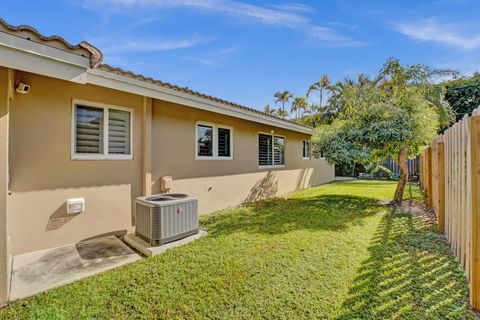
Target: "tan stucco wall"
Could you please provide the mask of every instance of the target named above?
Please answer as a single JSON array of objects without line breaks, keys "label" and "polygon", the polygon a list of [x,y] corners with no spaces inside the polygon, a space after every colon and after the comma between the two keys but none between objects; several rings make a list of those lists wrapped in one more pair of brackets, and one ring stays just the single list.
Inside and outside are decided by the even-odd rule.
[{"label": "tan stucco wall", "polygon": [[[256,123],[162,101],[153,101],[152,162],[153,193],[159,192],[159,178],[170,174],[174,180],[171,192],[189,193],[199,197],[199,208],[201,215],[224,208],[236,205],[246,201],[253,201],[261,198],[285,193],[334,180],[334,168],[321,159],[302,159],[303,140],[309,140],[308,135]],[[233,160],[195,160],[195,127],[197,120],[233,127]],[[258,132],[272,132],[276,134],[285,136],[285,168],[272,170],[258,168]]]},{"label": "tan stucco wall", "polygon": [[[17,72],[16,78],[31,85],[31,93],[24,95],[16,94],[11,107],[10,137],[11,191],[8,221],[12,253],[16,254],[71,243],[101,234],[116,231],[124,232],[133,230],[132,223],[132,199],[142,194],[141,173],[141,117],[142,97],[88,85],[75,84],[55,79]],[[71,160],[71,128],[72,98],[80,99],[134,108],[134,160],[130,161],[96,160],[98,161]],[[86,211],[76,216],[67,216],[65,200],[84,196],[86,205]]]},{"label": "tan stucco wall", "polygon": [[[148,101],[140,96],[89,85],[82,85],[17,71],[15,78],[31,85],[31,92],[25,95],[16,94],[10,108],[10,168],[11,178],[8,214],[8,231],[12,255],[66,244],[113,232],[120,234],[133,231],[133,200],[144,193],[144,176],[151,177],[153,193],[159,192],[159,177],[171,174],[174,179],[172,192],[184,192],[199,196],[200,210],[203,214],[244,202],[327,182],[333,180],[334,170],[323,160],[302,160],[302,139],[308,139],[308,135],[293,132],[166,102],[154,100],[151,108]],[[134,108],[134,160],[71,160],[71,133],[72,99],[79,99]],[[197,119],[233,127],[233,161],[210,160],[195,160],[195,123]],[[259,131],[271,132],[286,136],[286,167],[273,171],[258,169],[257,136]],[[66,215],[66,199],[85,197],[86,211],[75,216]],[[142,146],[152,146],[151,163],[143,158]],[[142,129],[142,123],[147,123],[144,111],[152,114],[151,131]],[[151,137],[151,141],[142,141],[142,137]]]}]

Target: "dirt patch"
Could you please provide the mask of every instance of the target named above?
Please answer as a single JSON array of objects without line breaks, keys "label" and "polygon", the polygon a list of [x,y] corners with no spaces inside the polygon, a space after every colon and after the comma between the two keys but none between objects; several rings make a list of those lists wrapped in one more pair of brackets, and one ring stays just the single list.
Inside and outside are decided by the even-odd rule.
[{"label": "dirt patch", "polygon": [[381,205],[388,206],[400,213],[409,214],[415,216],[421,217],[430,223],[434,224],[438,222],[433,211],[428,209],[424,203],[415,202],[409,201],[404,201],[401,206],[396,206],[392,204],[390,200],[380,200],[379,203]]}]

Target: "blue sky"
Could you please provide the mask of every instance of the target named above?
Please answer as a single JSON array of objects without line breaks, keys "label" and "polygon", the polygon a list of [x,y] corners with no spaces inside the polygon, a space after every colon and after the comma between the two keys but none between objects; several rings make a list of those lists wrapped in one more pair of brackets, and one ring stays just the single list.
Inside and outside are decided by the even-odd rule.
[{"label": "blue sky", "polygon": [[324,72],[334,81],[363,72],[369,74],[375,73],[389,56],[397,57],[405,64],[425,63],[435,68],[452,68],[467,74],[480,70],[480,0],[377,0],[259,1],[207,0],[57,0],[53,1],[21,1],[0,1],[0,16],[12,25],[29,24],[47,35],[58,34],[75,44],[85,39],[105,52],[104,61],[109,64],[259,109],[268,103],[273,105],[273,92],[287,89],[297,96],[302,96],[310,84],[317,81]]}]

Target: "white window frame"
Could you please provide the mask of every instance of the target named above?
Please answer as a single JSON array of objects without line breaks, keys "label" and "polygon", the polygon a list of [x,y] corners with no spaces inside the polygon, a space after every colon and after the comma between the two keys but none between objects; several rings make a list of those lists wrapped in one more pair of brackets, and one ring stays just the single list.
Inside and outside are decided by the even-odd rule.
[{"label": "white window frame", "polygon": [[[312,156],[311,144],[311,140],[303,140],[302,143],[302,159],[306,160],[310,160]],[[304,147],[305,143],[308,143],[309,145],[309,153],[308,157],[305,157],[304,154]]]},{"label": "white window frame", "polygon": [[[71,133],[71,159],[74,160],[133,160],[134,140],[133,134],[134,118],[134,109],[127,107],[120,106],[79,99],[72,99]],[[103,109],[103,154],[95,154],[77,153],[75,152],[76,140],[76,109],[77,105],[96,108]],[[109,147],[108,130],[109,109],[125,111],[130,112],[130,154],[126,155],[116,154],[108,154]]]},{"label": "white window frame", "polygon": [[[257,144],[256,142],[257,148],[257,163],[259,160],[259,136],[260,134],[264,135],[268,135],[272,137],[272,164],[270,165],[259,165],[259,169],[283,168],[285,168],[286,164],[286,147],[287,141],[286,136],[269,132],[258,132],[257,135]],[[274,137],[280,137],[284,139],[284,164],[282,165],[274,165],[274,160],[275,162],[274,155]]]},{"label": "white window frame", "polygon": [[[196,121],[195,126],[195,160],[233,160],[233,137],[234,133],[233,131],[233,127],[230,126],[213,123],[202,121]],[[212,127],[213,132],[212,141],[213,145],[212,156],[198,156],[198,125],[208,126]],[[228,157],[218,156],[218,128],[230,130],[230,156]]]}]

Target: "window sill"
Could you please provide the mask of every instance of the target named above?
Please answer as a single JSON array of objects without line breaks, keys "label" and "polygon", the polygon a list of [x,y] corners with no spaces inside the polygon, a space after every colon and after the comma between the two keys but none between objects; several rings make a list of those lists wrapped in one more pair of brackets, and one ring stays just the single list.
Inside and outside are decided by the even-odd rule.
[{"label": "window sill", "polygon": [[285,165],[273,165],[275,166],[270,165],[268,166],[259,166],[259,169],[270,169],[281,168],[285,168]]},{"label": "window sill", "polygon": [[71,160],[133,160],[133,155],[89,155],[79,154],[75,154],[71,156]]},{"label": "window sill", "polygon": [[215,157],[211,156],[213,157],[201,156],[197,156],[196,155],[195,160],[233,160],[233,157]]},{"label": "window sill", "polygon": [[312,158],[308,157],[304,157],[301,159],[305,160],[309,160]]}]

